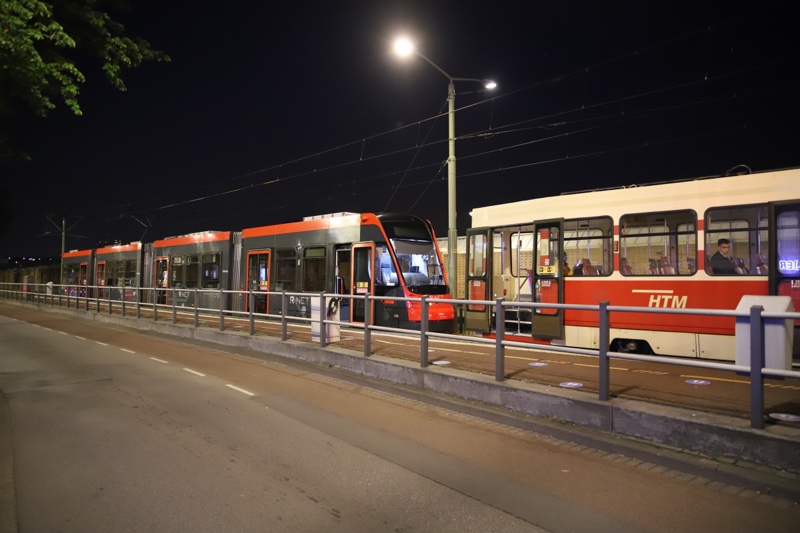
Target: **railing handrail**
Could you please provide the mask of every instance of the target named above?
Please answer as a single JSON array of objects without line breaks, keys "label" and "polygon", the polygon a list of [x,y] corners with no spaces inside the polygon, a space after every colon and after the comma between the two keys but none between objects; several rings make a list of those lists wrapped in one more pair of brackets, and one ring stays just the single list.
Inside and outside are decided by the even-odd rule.
[{"label": "railing handrail", "polygon": [[[101,302],[107,302],[110,315],[113,302],[120,302],[124,309],[126,303],[125,294],[119,299],[112,298],[112,290],[134,291],[138,320],[140,306],[152,306],[154,320],[158,320],[158,309],[171,309],[175,324],[177,315],[175,292],[192,292],[195,296],[194,305],[183,308],[194,310],[196,328],[199,324],[198,313],[219,313],[220,329],[224,331],[224,314],[251,317],[251,335],[255,332],[252,323],[255,317],[280,320],[282,331],[281,339],[286,340],[286,322],[318,324],[320,328],[319,343],[324,347],[327,343],[325,328],[330,325],[364,330],[364,354],[371,355],[370,336],[371,331],[411,334],[418,334],[421,340],[420,364],[427,367],[427,338],[442,338],[496,346],[496,381],[504,381],[504,347],[526,348],[535,350],[596,356],[600,359],[600,400],[608,400],[610,380],[608,360],[613,358],[720,370],[751,374],[751,427],[763,428],[763,376],[800,378],[800,371],[766,367],[764,353],[766,320],[800,320],[800,312],[765,312],[759,304],[744,310],[731,310],[688,308],[666,308],[615,306],[603,301],[596,305],[509,301],[502,298],[493,301],[444,298],[439,295],[426,295],[419,297],[360,295],[317,292],[263,291],[220,289],[142,287],[125,285],[87,285],[16,283],[2,282],[0,286],[0,297],[15,299],[31,297],[50,299],[50,305],[60,305],[64,297],[68,308],[75,299],[77,309],[82,305],[89,312],[90,304],[94,302],[99,313]],[[426,331],[427,320],[423,320],[420,332],[370,324],[369,317],[365,317],[366,323],[354,323],[331,319],[322,310],[328,298],[371,301],[389,300],[422,303],[424,317],[431,302],[457,305],[477,305],[495,308],[584,310],[598,313],[598,324],[601,334],[610,328],[610,313],[646,313],[694,315],[747,318],[750,337],[750,364],[746,365],[661,356],[634,354],[608,351],[607,340],[596,349],[526,343],[505,339],[504,312],[495,312],[497,322],[495,339]],[[224,295],[281,297],[282,301],[281,314],[260,313],[223,308]],[[286,304],[290,297],[320,299],[319,316],[288,316]],[[200,307],[196,296],[200,294],[212,294],[220,296],[219,308]],[[156,296],[162,294],[172,294],[171,303],[158,303]],[[153,302],[144,302],[143,294],[152,294]]]}]

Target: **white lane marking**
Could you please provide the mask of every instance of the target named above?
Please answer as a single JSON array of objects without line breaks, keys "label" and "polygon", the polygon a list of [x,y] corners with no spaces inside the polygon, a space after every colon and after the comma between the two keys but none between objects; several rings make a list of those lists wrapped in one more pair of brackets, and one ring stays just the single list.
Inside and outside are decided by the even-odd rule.
[{"label": "white lane marking", "polygon": [[135,354],[137,352],[134,352],[134,351],[122,348],[120,348],[121,351],[126,352],[131,354]]},{"label": "white lane marking", "polygon": [[67,333],[63,331],[59,331],[59,333],[63,335],[67,335]]},{"label": "white lane marking", "polygon": [[197,375],[201,377],[205,377],[206,375],[204,374],[188,368],[183,368],[183,370],[193,374]]},{"label": "white lane marking", "polygon": [[98,344],[104,346],[109,346],[107,345],[109,344],[105,343],[98,341],[94,341]]},{"label": "white lane marking", "polygon": [[154,357],[150,357],[150,359],[164,364],[168,364],[168,361],[162,360]]},{"label": "white lane marking", "polygon": [[82,340],[88,340],[84,337],[78,336],[76,334],[75,338]]},{"label": "white lane marking", "polygon": [[256,394],[241,388],[235,386],[230,384],[226,384],[226,388],[227,387],[250,396],[254,396]]}]

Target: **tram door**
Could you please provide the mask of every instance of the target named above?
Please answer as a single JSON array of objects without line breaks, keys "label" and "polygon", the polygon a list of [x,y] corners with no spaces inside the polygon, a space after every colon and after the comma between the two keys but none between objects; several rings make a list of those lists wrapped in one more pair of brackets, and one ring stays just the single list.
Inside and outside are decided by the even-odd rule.
[{"label": "tram door", "polygon": [[89,273],[89,268],[88,263],[81,263],[79,266],[79,278],[81,287],[78,288],[78,296],[85,297],[89,296],[87,292],[88,288],[89,281],[88,271]]},{"label": "tram door", "polygon": [[[333,292],[336,294],[351,294],[351,263],[351,249],[348,245],[347,247],[337,247],[335,250],[335,272]],[[347,298],[342,298],[340,302],[340,319],[344,321],[350,320],[351,299]]]},{"label": "tram door", "polygon": [[106,290],[102,287],[106,285],[106,261],[98,261],[96,267],[95,284],[100,287],[98,290],[98,298],[104,299],[107,297]]},{"label": "tram door", "polygon": [[[366,301],[362,298],[368,295],[374,295],[374,273],[373,273],[375,253],[375,244],[370,242],[368,243],[357,243],[352,245],[351,250],[351,294],[357,297],[353,299],[350,311],[350,321],[354,323],[365,323]],[[370,311],[371,323],[374,323],[374,302],[370,300]]]},{"label": "tram door", "polygon": [[[467,241],[466,274],[465,278],[466,286],[465,295],[468,300],[494,300],[491,287],[493,268],[492,262],[493,256],[493,233],[491,228],[472,228],[467,230]],[[491,325],[491,306],[483,304],[470,304],[465,307],[465,329],[473,331],[489,332]]]},{"label": "tram door", "polygon": [[163,290],[156,290],[156,304],[167,304],[167,289],[169,286],[169,257],[158,257],[155,262],[155,273],[154,288]]},{"label": "tram door", "polygon": [[270,250],[262,250],[248,253],[247,282],[247,290],[252,291],[253,297],[253,301],[249,302],[249,293],[248,296],[248,305],[247,310],[257,313],[267,313],[269,296],[265,293],[269,291],[270,281]]},{"label": "tram door", "polygon": [[[800,310],[800,200],[770,203],[770,224],[768,270],[770,295],[790,296],[795,310]],[[800,333],[800,321],[795,321],[794,343],[793,354],[797,355],[800,351],[800,341],[797,337]]]},{"label": "tram door", "polygon": [[[534,267],[531,272],[531,281],[535,302],[548,303],[564,303],[563,276],[563,219],[534,221]],[[532,315],[532,335],[537,338],[558,339],[564,339],[564,310],[555,308],[537,308]]]}]

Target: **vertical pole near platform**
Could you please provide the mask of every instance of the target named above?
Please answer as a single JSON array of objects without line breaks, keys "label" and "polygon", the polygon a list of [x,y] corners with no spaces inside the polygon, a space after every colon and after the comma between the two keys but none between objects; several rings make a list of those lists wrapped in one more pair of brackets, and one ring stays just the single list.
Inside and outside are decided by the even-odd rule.
[{"label": "vertical pole near platform", "polygon": [[285,289],[281,294],[281,340],[285,342],[288,338],[288,326],[287,321],[288,305],[288,301]]},{"label": "vertical pole near platform", "polygon": [[420,365],[423,369],[428,366],[428,355],[429,351],[428,344],[428,338],[427,333],[429,325],[429,306],[426,295],[421,296],[421,313],[420,336]]},{"label": "vertical pole near platform", "polygon": [[326,320],[327,309],[325,303],[326,298],[324,292],[319,294],[319,337],[320,347],[323,348],[327,345],[326,333],[325,328],[326,330],[325,318]]},{"label": "vertical pole near platform", "polygon": [[[219,293],[219,299],[220,327],[220,331],[225,331],[225,319],[224,315],[225,305],[225,300],[224,289],[220,288]],[[198,307],[198,302],[195,300],[195,307]]]},{"label": "vertical pole near platform", "polygon": [[757,429],[764,429],[764,380],[762,371],[765,360],[764,320],[762,316],[763,306],[751,306],[750,313],[750,409],[751,427]]},{"label": "vertical pole near platform", "polygon": [[610,318],[608,309],[609,301],[604,301],[599,303],[599,339],[598,343],[599,369],[599,401],[608,401],[610,397],[610,362],[608,356],[608,351],[610,331]]},{"label": "vertical pole near platform", "polygon": [[253,308],[255,307],[254,294],[252,287],[249,292],[248,306],[249,310],[249,333],[251,336],[255,335],[255,331],[254,316]]},{"label": "vertical pole near platform", "polygon": [[371,354],[371,338],[370,321],[371,323],[370,297],[367,293],[364,298],[365,298],[364,321],[364,356],[368,358]]},{"label": "vertical pole near platform", "polygon": [[495,358],[496,356],[495,380],[499,382],[504,381],[505,377],[504,345],[503,344],[505,332],[505,315],[503,307],[504,298],[498,298],[495,305],[496,325],[495,329],[496,337]]}]

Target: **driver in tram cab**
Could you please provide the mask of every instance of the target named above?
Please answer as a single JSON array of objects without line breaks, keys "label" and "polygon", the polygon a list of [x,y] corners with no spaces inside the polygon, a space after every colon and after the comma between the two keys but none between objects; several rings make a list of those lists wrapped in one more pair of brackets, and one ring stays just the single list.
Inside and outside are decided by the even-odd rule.
[{"label": "driver in tram cab", "polygon": [[730,239],[725,238],[720,238],[717,242],[718,249],[716,253],[711,256],[710,261],[711,268],[714,275],[736,275],[737,273],[735,266],[730,257],[731,247]]}]

